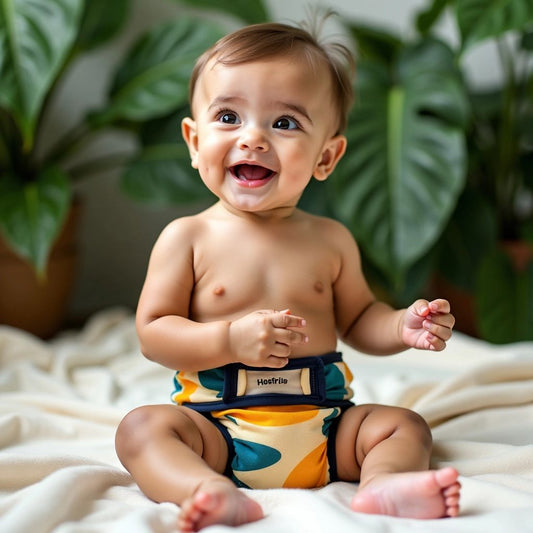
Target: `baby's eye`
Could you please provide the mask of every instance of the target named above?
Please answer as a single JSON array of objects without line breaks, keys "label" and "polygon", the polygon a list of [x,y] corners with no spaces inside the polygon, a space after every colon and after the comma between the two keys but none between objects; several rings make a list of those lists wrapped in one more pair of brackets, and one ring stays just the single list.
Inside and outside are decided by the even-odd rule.
[{"label": "baby's eye", "polygon": [[237,124],[240,122],[238,117],[235,113],[228,111],[224,111],[226,112],[221,112],[218,116],[218,121],[224,124],[228,124],[232,125]]},{"label": "baby's eye", "polygon": [[300,128],[300,126],[297,120],[293,118],[287,117],[283,117],[278,119],[274,122],[273,127],[277,129],[291,130]]}]

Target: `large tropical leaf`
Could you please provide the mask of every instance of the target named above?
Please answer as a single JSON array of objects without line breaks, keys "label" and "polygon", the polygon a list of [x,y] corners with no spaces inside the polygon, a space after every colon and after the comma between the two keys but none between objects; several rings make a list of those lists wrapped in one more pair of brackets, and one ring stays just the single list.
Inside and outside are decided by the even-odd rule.
[{"label": "large tropical leaf", "polygon": [[173,115],[149,122],[143,125],[141,132],[142,149],[128,165],[123,173],[121,183],[122,189],[134,199],[152,204],[165,205],[182,205],[213,200],[213,196],[205,186],[200,178],[197,170],[192,168],[188,148],[179,134],[179,125],[187,110],[181,110]]},{"label": "large tropical leaf", "polygon": [[429,31],[433,28],[436,23],[440,18],[448,6],[453,0],[433,0],[429,6],[425,6],[416,18],[416,26],[419,32],[423,35],[427,35]]},{"label": "large tropical leaf", "polygon": [[225,12],[235,16],[244,21],[251,24],[264,22],[268,20],[268,14],[262,0],[233,0],[229,1],[211,0],[180,0],[180,2],[189,4],[196,8],[211,9]]},{"label": "large tropical leaf", "polygon": [[140,121],[162,116],[185,104],[188,97],[188,83],[193,66],[198,56],[216,40],[223,33],[219,26],[201,19],[184,17],[152,29],[140,39],[127,56],[118,71],[111,90],[110,101],[103,111],[92,117],[96,123],[104,123],[122,119]]},{"label": "large tropical leaf", "polygon": [[108,0],[86,0],[79,34],[77,44],[80,48],[86,50],[94,48],[103,44],[115,36],[127,20],[131,6],[131,0],[114,0],[111,2]]},{"label": "large tropical leaf", "polygon": [[375,60],[387,63],[393,61],[396,56],[403,47],[403,43],[401,39],[387,30],[382,30],[376,27],[363,24],[356,24],[352,23],[349,27],[350,32],[357,43],[357,55],[360,60]]},{"label": "large tropical leaf", "polygon": [[520,30],[533,22],[533,2],[529,0],[455,0],[455,9],[462,40],[463,51],[484,39],[497,37],[510,30]]},{"label": "large tropical leaf", "polygon": [[43,101],[73,44],[76,37],[84,0],[1,0],[0,5],[0,105],[11,111],[22,133],[26,150],[32,147],[36,120],[40,112]]},{"label": "large tropical leaf", "polygon": [[68,178],[59,169],[49,168],[40,175],[36,181],[25,184],[19,179],[5,174],[0,181],[0,229],[5,239],[20,256],[30,261],[34,266],[39,276],[43,276],[45,271],[50,249],[64,221],[70,204],[71,192]]},{"label": "large tropical leaf", "polygon": [[367,255],[396,285],[400,284],[407,269],[429,249],[442,232],[464,183],[466,163],[464,136],[462,130],[468,111],[464,90],[451,50],[440,41],[426,40],[403,51],[392,66],[375,62],[360,62],[357,82],[358,102],[351,115],[347,131],[348,149],[333,178],[337,191],[337,211],[352,230]]},{"label": "large tropical leaf", "polygon": [[194,203],[208,201],[212,196],[201,180],[197,171],[190,166],[190,160],[186,145],[170,144],[145,148],[134,161],[129,164],[122,177],[122,187],[124,191],[136,200],[157,205],[186,205]]}]

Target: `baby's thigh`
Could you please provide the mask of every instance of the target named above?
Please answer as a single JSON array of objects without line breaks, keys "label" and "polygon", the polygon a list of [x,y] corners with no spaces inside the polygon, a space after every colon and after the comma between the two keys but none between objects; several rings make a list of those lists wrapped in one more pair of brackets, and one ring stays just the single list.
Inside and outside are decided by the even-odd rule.
[{"label": "baby's thigh", "polygon": [[421,416],[410,410],[398,407],[368,404],[348,408],[342,416],[338,426],[335,445],[337,462],[337,471],[339,479],[349,481],[359,481],[361,472],[361,466],[367,454],[379,443],[400,432],[408,436],[408,440],[426,447],[431,446],[431,433],[428,426]]}]

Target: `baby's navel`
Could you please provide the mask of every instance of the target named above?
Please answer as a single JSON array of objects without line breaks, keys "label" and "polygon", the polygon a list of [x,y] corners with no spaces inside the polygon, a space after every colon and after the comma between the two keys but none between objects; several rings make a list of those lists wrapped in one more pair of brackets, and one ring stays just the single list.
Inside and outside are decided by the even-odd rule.
[{"label": "baby's navel", "polygon": [[216,296],[223,296],[225,293],[225,288],[222,286],[216,286],[213,291],[213,294]]},{"label": "baby's navel", "polygon": [[314,285],[314,287],[315,291],[319,293],[323,293],[324,291],[324,285],[321,281],[317,281]]}]

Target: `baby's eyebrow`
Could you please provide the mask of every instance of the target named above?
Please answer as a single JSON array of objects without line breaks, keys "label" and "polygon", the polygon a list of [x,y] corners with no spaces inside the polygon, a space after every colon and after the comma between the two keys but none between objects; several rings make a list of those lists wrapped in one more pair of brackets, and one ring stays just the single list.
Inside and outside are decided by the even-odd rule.
[{"label": "baby's eyebrow", "polygon": [[282,108],[286,108],[293,111],[302,116],[303,116],[312,126],[313,122],[307,111],[303,106],[296,104],[285,102],[277,102],[277,106],[278,105]]},{"label": "baby's eyebrow", "polygon": [[244,102],[245,99],[237,96],[216,96],[209,106],[208,110],[219,107],[223,105],[233,104],[238,103]]}]

